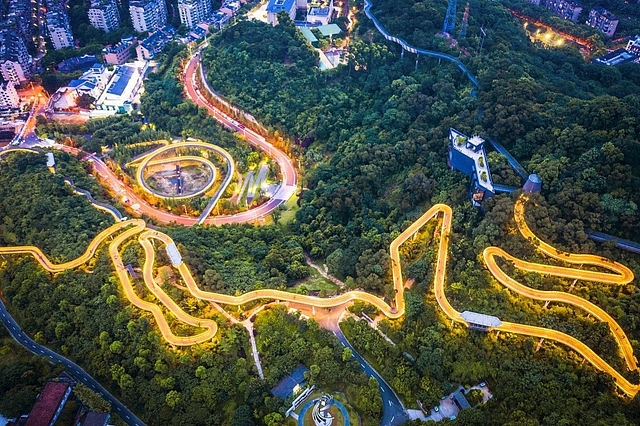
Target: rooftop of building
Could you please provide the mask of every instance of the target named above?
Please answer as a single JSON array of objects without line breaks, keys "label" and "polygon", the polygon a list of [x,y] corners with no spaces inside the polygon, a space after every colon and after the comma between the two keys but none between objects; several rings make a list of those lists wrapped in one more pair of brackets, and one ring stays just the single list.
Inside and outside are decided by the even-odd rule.
[{"label": "rooftop of building", "polygon": [[107,90],[107,93],[118,96],[122,95],[130,80],[133,75],[135,74],[136,70],[135,68],[127,66],[123,66],[118,68],[114,75],[113,79]]},{"label": "rooftop of building", "polygon": [[331,11],[329,7],[324,8],[314,7],[316,8],[311,8],[308,13],[309,16],[327,16],[329,15]]},{"label": "rooftop of building", "polygon": [[318,40],[309,28],[305,27],[298,27],[307,41],[311,43],[317,42]]},{"label": "rooftop of building", "polygon": [[85,416],[85,419],[82,424],[82,426],[102,426],[106,425],[110,417],[109,413],[98,413],[91,411]]},{"label": "rooftop of building", "polygon": [[486,327],[498,327],[503,323],[497,317],[470,311],[465,311],[461,313],[461,317],[467,322],[471,324],[475,324],[480,325]]},{"label": "rooftop of building", "polygon": [[486,189],[493,192],[493,184],[484,147],[484,140],[478,136],[474,136],[470,138],[454,129],[450,128],[450,135],[452,143],[452,148],[458,151],[468,157],[474,160],[477,180],[480,185]]},{"label": "rooftop of building", "polygon": [[322,25],[317,28],[324,37],[326,37],[336,35],[341,33],[342,31],[338,25],[336,24],[329,24],[325,25]]},{"label": "rooftop of building", "polygon": [[67,383],[57,382],[47,382],[44,387],[31,411],[28,416],[25,426],[48,426],[52,421],[59,406],[64,402],[69,386]]},{"label": "rooftop of building", "polygon": [[282,11],[289,12],[295,5],[295,0],[269,0],[266,10],[269,13],[278,13]]},{"label": "rooftop of building", "polygon": [[91,0],[91,8],[100,8],[112,5],[116,5],[115,0]]},{"label": "rooftop of building", "polygon": [[299,364],[290,375],[286,377],[279,381],[277,385],[273,388],[271,390],[272,395],[279,397],[284,399],[293,394],[295,386],[302,384],[305,381],[304,374],[308,369],[305,365]]},{"label": "rooftop of building", "polygon": [[326,8],[330,7],[331,0],[307,0],[307,4],[309,8]]},{"label": "rooftop of building", "polygon": [[601,64],[609,66],[614,66],[635,61],[638,60],[639,56],[629,52],[623,48],[622,48],[602,56],[593,59],[593,63]]},{"label": "rooftop of building", "polygon": [[114,53],[120,53],[130,48],[133,43],[133,41],[124,41],[124,40],[119,42],[114,45],[108,46],[103,49],[103,53],[105,54]]},{"label": "rooftop of building", "polygon": [[67,86],[67,87],[72,88],[76,88],[83,87],[88,89],[91,90],[95,88],[95,84],[89,81],[85,80],[75,79],[76,80],[71,80]]},{"label": "rooftop of building", "polygon": [[606,9],[600,6],[597,6],[592,9],[592,12],[594,12],[610,20],[617,20],[618,18],[612,13]]},{"label": "rooftop of building", "polygon": [[452,394],[455,402],[459,407],[461,409],[471,408],[471,406],[466,398],[462,392],[463,391],[459,391]]},{"label": "rooftop of building", "polygon": [[159,51],[159,50],[170,41],[171,41],[176,34],[178,30],[168,25],[152,33],[152,34],[140,43],[149,50]]},{"label": "rooftop of building", "polygon": [[46,13],[46,19],[47,25],[61,26],[65,27],[69,26],[68,17],[66,14],[59,11],[50,11]]},{"label": "rooftop of building", "polygon": [[141,85],[147,69],[147,63],[139,61],[129,64],[119,65],[107,84],[106,88],[99,96],[95,103],[97,105],[122,105],[132,101]]},{"label": "rooftop of building", "polygon": [[71,72],[80,70],[85,71],[91,68],[96,62],[96,55],[84,55],[67,59],[62,61],[57,65],[59,71],[64,72]]}]

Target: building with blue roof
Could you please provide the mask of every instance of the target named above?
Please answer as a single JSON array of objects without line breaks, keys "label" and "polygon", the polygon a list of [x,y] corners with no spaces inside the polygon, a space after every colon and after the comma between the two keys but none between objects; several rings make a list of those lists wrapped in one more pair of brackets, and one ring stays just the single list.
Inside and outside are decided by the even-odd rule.
[{"label": "building with blue roof", "polygon": [[57,65],[59,71],[61,72],[70,73],[76,71],[85,71],[89,69],[97,60],[95,55],[84,55],[82,56],[74,57],[64,60]]},{"label": "building with blue roof", "polygon": [[111,74],[105,66],[99,63],[94,63],[79,79],[71,80],[67,86],[60,87],[53,95],[49,102],[49,108],[53,110],[65,110],[76,107],[76,101],[79,96],[84,95],[88,95],[94,98],[98,98],[105,88]]},{"label": "building with blue roof", "polygon": [[278,13],[283,12],[287,13],[293,21],[295,19],[296,11],[296,0],[269,0],[269,2],[266,9],[267,13],[267,22],[274,26],[278,24],[277,17]]},{"label": "building with blue roof", "polygon": [[640,56],[632,53],[623,48],[611,52],[599,57],[594,58],[592,62],[595,64],[610,66],[615,66],[627,63],[633,62],[637,62],[640,58]]},{"label": "building with blue roof", "polygon": [[306,381],[304,375],[309,369],[301,363],[290,375],[280,380],[276,386],[271,389],[271,394],[282,399],[285,399],[299,392]]},{"label": "building with blue roof", "polygon": [[133,104],[137,97],[147,70],[147,64],[144,62],[138,62],[131,64],[125,64],[118,67],[109,81],[106,88],[95,102],[96,110],[91,113],[95,116],[100,116],[118,113],[128,113],[133,111]]},{"label": "building with blue roof", "polygon": [[137,57],[138,61],[152,60],[156,54],[160,53],[166,44],[173,40],[177,32],[177,30],[171,26],[167,25],[151,34],[151,35],[140,43],[136,48]]}]

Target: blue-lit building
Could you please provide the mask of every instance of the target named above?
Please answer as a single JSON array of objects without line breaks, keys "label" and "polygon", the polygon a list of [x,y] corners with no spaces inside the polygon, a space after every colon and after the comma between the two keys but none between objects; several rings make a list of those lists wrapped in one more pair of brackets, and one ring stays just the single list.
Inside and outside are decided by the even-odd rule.
[{"label": "blue-lit building", "polygon": [[478,136],[474,136],[470,138],[451,127],[449,137],[450,141],[449,154],[449,163],[451,167],[464,173],[471,178],[469,193],[471,200],[475,206],[479,206],[482,201],[495,195],[495,192],[484,146],[484,140]]},{"label": "blue-lit building", "polygon": [[272,25],[277,25],[277,17],[278,13],[285,11],[290,17],[293,21],[295,19],[296,11],[296,0],[270,0],[268,4],[266,9],[267,13],[267,22]]}]

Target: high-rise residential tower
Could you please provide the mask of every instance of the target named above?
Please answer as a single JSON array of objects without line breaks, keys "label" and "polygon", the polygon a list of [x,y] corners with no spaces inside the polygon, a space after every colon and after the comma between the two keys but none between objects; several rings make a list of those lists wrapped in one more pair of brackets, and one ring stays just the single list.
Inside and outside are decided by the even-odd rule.
[{"label": "high-rise residential tower", "polygon": [[133,26],[135,31],[141,33],[154,31],[165,26],[167,21],[167,10],[164,0],[131,0],[129,7]]},{"label": "high-rise residential tower", "polygon": [[120,17],[117,5],[115,0],[91,0],[91,6],[88,11],[89,20],[92,26],[105,32],[109,32],[119,28],[120,24]]},{"label": "high-rise residential tower", "polygon": [[207,19],[212,14],[212,5],[210,0],[178,0],[178,6],[181,23],[188,28],[191,28]]}]

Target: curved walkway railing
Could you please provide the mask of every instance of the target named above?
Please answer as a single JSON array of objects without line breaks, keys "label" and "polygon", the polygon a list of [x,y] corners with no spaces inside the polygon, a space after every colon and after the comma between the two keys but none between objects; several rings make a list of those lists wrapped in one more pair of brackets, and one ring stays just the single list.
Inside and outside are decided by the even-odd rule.
[{"label": "curved walkway railing", "polygon": [[586,233],[587,236],[593,240],[599,242],[612,242],[619,248],[635,253],[640,254],[640,244],[633,241],[616,237],[612,235],[600,232],[591,231]]},{"label": "curved walkway railing", "polygon": [[[146,231],[146,224],[141,219],[115,223],[93,239],[84,254],[77,259],[58,265],[52,264],[42,251],[33,246],[0,248],[0,254],[32,254],[49,272],[58,272],[80,266],[93,256],[99,244],[116,233],[123,231],[109,245],[109,252],[125,294],[134,305],[153,314],[164,338],[171,344],[183,346],[208,341],[216,335],[217,325],[213,320],[197,318],[186,313],[154,282],[153,275],[155,256],[155,248],[149,240],[158,240],[166,246],[175,248],[175,244],[169,236],[157,231]],[[404,242],[416,235],[423,226],[431,220],[441,218],[440,238],[434,280],[434,292],[439,306],[452,320],[466,325],[470,325],[446,298],[444,287],[447,267],[448,248],[453,216],[451,208],[443,204],[436,204],[412,224],[391,243],[390,248],[395,296],[393,306],[374,295],[361,291],[350,291],[332,298],[320,298],[270,289],[257,290],[238,296],[203,291],[197,285],[187,265],[180,260],[176,266],[192,296],[219,304],[241,305],[263,299],[293,302],[323,308],[335,307],[351,301],[359,300],[372,304],[388,317],[393,319],[402,317],[405,311],[404,294],[404,284],[399,249]],[[522,197],[515,203],[514,216],[521,234],[541,252],[555,259],[572,264],[588,264],[609,270],[613,273],[530,263],[512,257],[498,247],[485,248],[484,257],[488,268],[498,281],[519,294],[539,300],[552,300],[572,304],[607,322],[631,370],[637,369],[637,364],[627,337],[615,321],[603,311],[585,300],[566,293],[556,292],[541,292],[525,286],[508,277],[497,264],[496,258],[503,258],[513,262],[518,269],[554,276],[614,284],[626,284],[634,279],[633,273],[625,266],[600,256],[562,252],[539,240],[528,227],[524,218],[524,203],[526,198]],[[141,299],[134,290],[119,253],[119,247],[125,240],[139,233],[138,240],[145,252],[144,281],[149,291],[179,320],[204,331],[192,336],[178,336],[173,333],[163,312],[157,304]],[[613,376],[616,383],[626,394],[635,395],[640,389],[640,385],[633,385],[624,377],[582,342],[564,333],[550,329],[521,324],[502,322],[496,330],[555,340],[575,350],[597,368]]]},{"label": "curved walkway railing", "polygon": [[391,35],[378,20],[370,10],[372,6],[371,0],[365,0],[365,6],[364,10],[367,17],[372,20],[377,30],[388,40],[397,43],[405,50],[418,55],[428,56],[446,60],[451,62],[458,66],[458,67],[477,88],[481,87],[477,79],[459,59],[444,53],[417,48],[408,44],[406,41],[401,38]]},{"label": "curved walkway railing", "polygon": [[90,192],[84,189],[77,187],[74,182],[71,178],[64,178],[64,182],[71,186],[76,194],[86,196],[89,201],[94,207],[98,209],[106,212],[112,215],[116,221],[122,221],[123,217],[119,210],[118,210],[113,206],[109,204],[100,202],[93,197]]},{"label": "curved walkway railing", "polygon": [[515,171],[526,181],[530,175],[524,168],[502,144],[490,137],[489,136],[488,140],[498,152],[504,156]]},{"label": "curved walkway railing", "polygon": [[[64,182],[71,186],[73,190],[76,194],[86,196],[92,205],[96,208],[112,215],[116,221],[122,220],[123,216],[115,207],[109,204],[100,202],[93,197],[89,191],[75,186],[74,182],[72,178],[64,177]],[[2,156],[14,152],[24,152],[36,154],[41,154],[41,152],[37,150],[29,148],[13,148],[0,151],[0,156]]]}]

